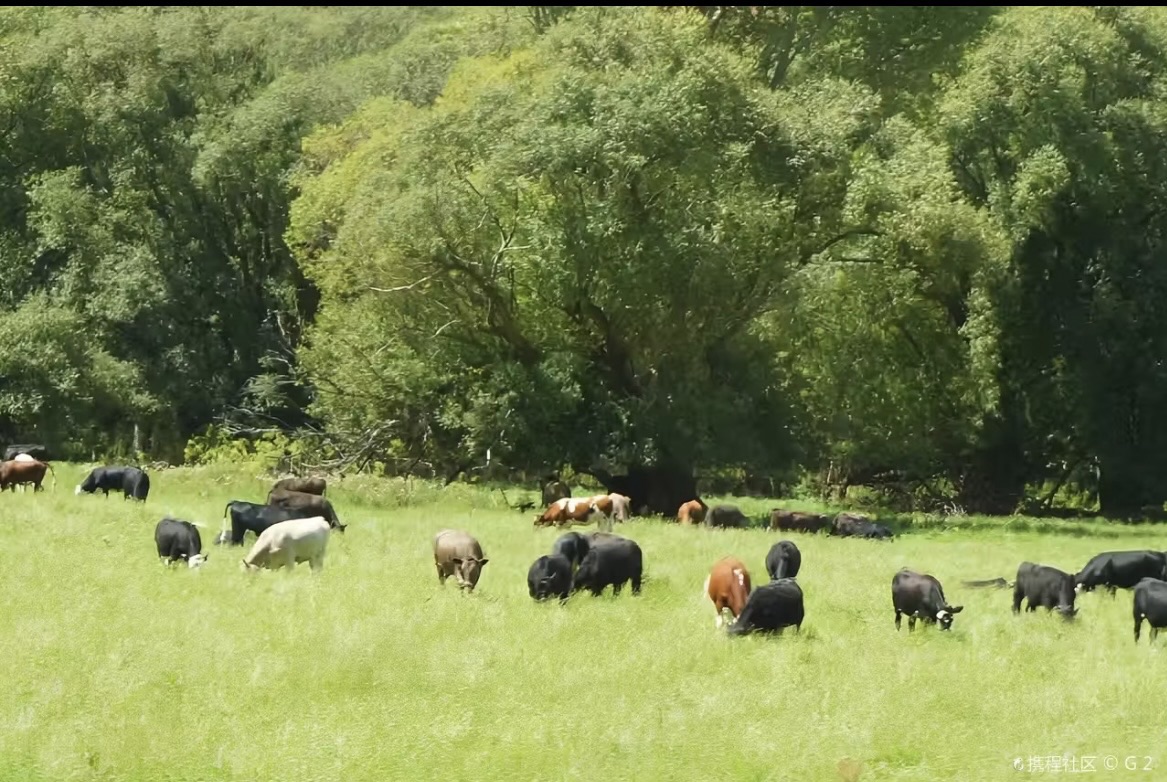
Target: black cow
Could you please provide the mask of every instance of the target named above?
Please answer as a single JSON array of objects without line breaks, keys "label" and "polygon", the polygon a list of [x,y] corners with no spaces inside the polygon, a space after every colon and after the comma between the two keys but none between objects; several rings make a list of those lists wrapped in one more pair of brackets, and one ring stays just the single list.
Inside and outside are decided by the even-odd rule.
[{"label": "black cow", "polygon": [[7,461],[13,459],[18,455],[25,454],[43,462],[49,461],[49,454],[48,450],[44,445],[36,444],[20,444],[7,446],[4,451],[3,461]]},{"label": "black cow", "polygon": [[561,601],[566,601],[571,592],[572,582],[572,564],[567,558],[559,554],[541,556],[533,563],[528,572],[527,581],[530,596],[537,601],[541,601],[552,595],[558,595]]},{"label": "black cow", "polygon": [[155,540],[159,557],[167,560],[168,566],[179,560],[185,560],[190,568],[200,567],[210,556],[201,554],[202,549],[201,538],[198,528],[190,522],[166,516],[159,521],[155,530]]},{"label": "black cow", "polygon": [[306,518],[303,512],[273,505],[264,505],[242,501],[231,501],[225,507],[224,519],[230,517],[230,532],[224,531],[216,539],[216,544],[242,545],[246,532],[251,530],[257,537],[267,528],[277,523],[293,519]]},{"label": "black cow", "polygon": [[840,513],[836,518],[831,529],[831,534],[842,537],[854,537],[876,539],[890,539],[894,536],[890,529],[884,525],[872,522],[865,516],[847,513]]},{"label": "black cow", "polygon": [[591,540],[578,532],[571,531],[558,538],[552,546],[552,556],[561,555],[569,561],[573,569],[581,564],[591,547]]},{"label": "black cow", "polygon": [[1143,578],[1135,585],[1133,599],[1134,636],[1136,644],[1139,640],[1142,621],[1145,617],[1150,627],[1150,642],[1154,642],[1160,628],[1167,627],[1167,582],[1153,578]]},{"label": "black cow", "polygon": [[[326,489],[326,480],[321,477],[309,477],[305,478],[295,477],[289,477],[277,481],[273,487],[273,491],[283,489],[315,495],[324,496]],[[269,495],[269,503],[271,502]]]},{"label": "black cow", "polygon": [[711,527],[743,528],[748,526],[748,520],[738,507],[731,505],[718,505],[709,509],[706,516],[706,524]]},{"label": "black cow", "polygon": [[136,467],[128,466],[111,467],[107,466],[93,469],[81,484],[76,487],[74,494],[78,495],[82,492],[91,493],[101,490],[107,498],[110,491],[123,491],[123,500],[131,498],[142,501],[146,501],[150,487],[150,482],[148,474]]},{"label": "black cow", "polygon": [[1132,551],[1104,552],[1093,557],[1074,577],[1075,587],[1084,591],[1091,591],[1098,586],[1105,586],[1113,598],[1118,588],[1131,589],[1143,578],[1167,579],[1167,557],[1162,552],[1149,550],[1134,550]]},{"label": "black cow", "polygon": [[765,559],[765,567],[772,580],[795,577],[799,573],[801,562],[801,553],[795,544],[788,540],[781,540],[772,546]]},{"label": "black cow", "polygon": [[791,578],[782,578],[763,585],[753,590],[736,621],[730,625],[728,632],[731,636],[744,635],[755,633],[781,633],[785,627],[794,626],[797,633],[805,617],[803,593],[797,582]]},{"label": "black cow", "polygon": [[549,477],[548,480],[542,488],[542,500],[544,509],[560,499],[571,497],[571,490],[565,483],[554,477]]},{"label": "black cow", "polygon": [[632,540],[621,538],[613,540],[602,539],[602,542],[594,540],[576,572],[572,589],[573,593],[587,588],[593,595],[599,596],[608,585],[612,586],[614,595],[618,595],[624,583],[630,581],[632,593],[637,596],[640,592],[643,570],[643,558],[641,548]]},{"label": "black cow", "polygon": [[300,514],[294,518],[306,518],[321,516],[326,519],[331,527],[343,533],[346,526],[341,524],[329,500],[317,495],[285,489],[273,489],[269,494],[268,505],[284,508]]},{"label": "black cow", "polygon": [[1020,608],[1023,597],[1027,602],[1026,611],[1036,611],[1038,605],[1056,611],[1066,619],[1072,619],[1078,611],[1074,606],[1076,595],[1073,575],[1055,568],[1026,561],[1021,563],[1018,569],[1014,589],[1012,610],[1014,614],[1020,613]]},{"label": "black cow", "polygon": [[904,567],[894,575],[892,583],[892,595],[895,612],[895,625],[898,632],[901,626],[901,614],[909,615],[909,632],[913,631],[918,617],[929,623],[938,622],[941,630],[950,630],[955,615],[963,610],[963,606],[951,606],[945,598],[940,582],[931,575],[917,573]]}]

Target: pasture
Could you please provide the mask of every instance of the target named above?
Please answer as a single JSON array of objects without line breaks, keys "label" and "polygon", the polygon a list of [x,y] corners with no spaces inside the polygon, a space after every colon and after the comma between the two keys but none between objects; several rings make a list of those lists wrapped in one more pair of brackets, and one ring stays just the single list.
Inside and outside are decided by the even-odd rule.
[{"label": "pasture", "polygon": [[[1167,757],[1163,696],[1167,689],[1166,640],[1132,642],[1131,592],[1082,594],[1079,619],[1070,625],[1043,611],[1011,615],[1011,590],[970,590],[961,580],[1013,576],[1024,558],[1074,571],[1101,550],[1167,547],[1167,529],[1056,521],[1073,535],[1017,531],[1003,520],[983,520],[972,529],[929,528],[888,543],[754,530],[712,530],[638,519],[614,529],[642,545],[646,565],[644,593],[537,604],[527,596],[526,569],[560,534],[503,505],[498,494],[463,486],[389,490],[374,480],[329,484],[328,495],[349,531],[331,538],[323,573],[241,573],[242,550],[211,546],[228,499],[263,500],[272,481],[258,475],[182,469],[154,472],[146,504],[72,494],[83,468],[60,463],[55,491],[0,495],[0,660],[0,778],[7,780],[474,780],[969,780],[1018,779],[1014,758],[1095,755],[1101,779],[1163,779]],[[802,551],[807,617],[799,636],[730,638],[714,629],[714,612],[701,587],[712,563],[727,553],[744,559],[757,586],[766,581],[763,558],[780,536],[794,540]],[[894,630],[889,583],[901,565],[938,576],[951,603],[965,605],[949,634],[927,626]],[[475,595],[438,585],[430,547],[435,531],[462,527],[478,537],[489,560]],[[199,523],[209,561],[201,570],[165,569],[154,554],[153,525],[166,512]],[[777,502],[741,501],[742,510],[759,513]],[[1121,769],[1126,756],[1136,756],[1139,772]],[[1106,755],[1119,758],[1119,770],[1103,770]]]}]

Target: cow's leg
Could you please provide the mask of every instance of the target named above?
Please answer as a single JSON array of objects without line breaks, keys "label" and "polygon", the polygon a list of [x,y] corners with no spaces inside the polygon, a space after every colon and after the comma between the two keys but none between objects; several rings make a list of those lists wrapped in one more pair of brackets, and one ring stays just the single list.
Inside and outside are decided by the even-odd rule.
[{"label": "cow's leg", "polygon": [[1108,584],[1107,589],[1112,599],[1116,598],[1117,589],[1114,585]]},{"label": "cow's leg", "polygon": [[318,572],[322,570],[323,566],[323,554],[317,554],[310,559],[309,565],[312,572]]},{"label": "cow's leg", "polygon": [[639,595],[641,590],[641,575],[637,574],[632,577],[631,582],[631,590],[633,595]]},{"label": "cow's leg", "polygon": [[435,563],[440,584],[444,587],[448,574],[444,570],[441,564]]},{"label": "cow's leg", "polygon": [[1158,626],[1150,625],[1150,629],[1149,644],[1153,644],[1157,637],[1159,630]]},{"label": "cow's leg", "polygon": [[908,622],[909,632],[913,632],[916,625],[917,618],[914,613],[908,616]]},{"label": "cow's leg", "polygon": [[901,611],[897,609],[895,611],[895,626],[898,632],[901,628]]},{"label": "cow's leg", "polygon": [[1136,616],[1134,626],[1134,639],[1137,644],[1140,637],[1140,633],[1142,620],[1142,616]]},{"label": "cow's leg", "polygon": [[1014,588],[1013,599],[1012,612],[1016,614],[1020,613],[1020,608],[1023,597],[1023,591],[1019,585]]}]

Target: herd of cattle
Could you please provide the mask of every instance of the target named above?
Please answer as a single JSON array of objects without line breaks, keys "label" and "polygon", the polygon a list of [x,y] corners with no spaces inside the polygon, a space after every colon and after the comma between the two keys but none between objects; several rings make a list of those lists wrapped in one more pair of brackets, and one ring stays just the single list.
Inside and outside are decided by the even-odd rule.
[{"label": "herd of cattle", "polygon": [[[630,516],[631,498],[617,493],[572,498],[564,485],[554,481],[543,488],[545,510],[535,517],[535,527],[597,524],[598,530],[585,534],[570,530],[554,541],[550,553],[537,558],[527,571],[528,594],[538,602],[557,596],[562,602],[583,589],[599,596],[609,585],[616,596],[627,582],[634,596],[641,592],[645,558],[637,542],[613,533],[613,521],[625,522]],[[1013,613],[1043,607],[1069,620],[1077,615],[1077,594],[1104,586],[1113,596],[1119,588],[1133,590],[1134,637],[1137,643],[1145,619],[1154,641],[1160,628],[1167,627],[1167,551],[1136,550],[1099,553],[1074,575],[1046,565],[1022,561],[1012,583],[1002,578],[964,582],[965,588],[1013,587]],[[215,545],[241,546],[248,531],[257,537],[241,564],[246,570],[292,568],[305,561],[313,572],[321,570],[331,531],[346,531],[325,494],[326,479],[314,477],[277,480],[263,504],[232,500],[224,509],[224,528],[215,539]],[[780,633],[789,626],[798,631],[805,618],[804,594],[797,580],[803,558],[795,542],[784,538],[772,545],[764,560],[769,582],[754,588],[747,564],[730,555],[714,563],[702,586],[715,611],[715,626],[721,629],[727,612],[729,634]],[[903,567],[892,576],[891,593],[897,631],[905,614],[912,632],[918,619],[949,631],[962,606],[950,604],[938,579]],[[440,585],[453,575],[459,588],[473,592],[488,561],[478,540],[465,530],[443,529],[432,540],[434,561]],[[889,529],[857,514],[843,513],[834,516],[774,508],[769,519],[770,530],[889,540],[895,537]],[[197,525],[166,515],[155,526],[156,553],[169,565],[183,560],[192,569],[208,561]],[[151,488],[148,474],[135,466],[94,467],[74,492],[122,492],[124,498],[145,501]],[[680,505],[675,520],[682,525],[737,528],[749,526],[748,518],[734,505],[708,506],[698,498]],[[28,483],[39,491],[49,464],[28,453],[9,449],[0,465],[0,491]]]}]

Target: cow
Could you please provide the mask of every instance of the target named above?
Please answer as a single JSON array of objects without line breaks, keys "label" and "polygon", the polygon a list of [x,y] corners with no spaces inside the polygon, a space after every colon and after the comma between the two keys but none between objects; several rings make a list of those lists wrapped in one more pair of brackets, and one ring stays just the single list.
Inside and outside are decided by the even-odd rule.
[{"label": "cow", "polygon": [[677,522],[683,525],[699,524],[704,522],[707,514],[708,508],[704,502],[699,499],[693,499],[682,504],[677,511]]},{"label": "cow", "polygon": [[180,560],[185,560],[189,568],[198,568],[210,557],[201,553],[202,549],[201,538],[198,528],[190,522],[166,516],[157,523],[155,531],[155,539],[158,555],[169,566]]},{"label": "cow", "polygon": [[735,622],[741,614],[751,592],[751,579],[747,568],[739,559],[728,556],[717,561],[705,579],[703,587],[704,592],[712,602],[715,610],[715,627],[720,629],[724,620],[724,612],[728,609]]},{"label": "cow", "polygon": [[611,530],[610,510],[612,504],[610,498],[597,499],[592,497],[585,498],[563,498],[554,502],[539,516],[535,518],[534,526],[558,525],[562,526],[574,524],[583,525],[595,521],[603,529]]},{"label": "cow", "polygon": [[709,509],[705,520],[710,527],[743,528],[748,526],[748,521],[744,514],[735,505],[718,505]]},{"label": "cow", "polygon": [[1023,597],[1027,602],[1026,611],[1036,611],[1038,605],[1057,612],[1066,620],[1072,619],[1078,611],[1074,606],[1076,595],[1073,575],[1052,567],[1025,561],[1019,566],[1014,587],[1012,612],[1019,615]]},{"label": "cow", "polygon": [[276,481],[272,491],[281,490],[300,492],[313,495],[324,496],[326,489],[326,480],[322,477],[288,477]]},{"label": "cow", "polygon": [[44,445],[36,444],[22,444],[20,445],[11,445],[5,448],[3,458],[4,461],[12,460],[21,455],[26,455],[39,461],[46,462],[50,460],[48,449]]},{"label": "cow", "polygon": [[265,567],[274,571],[284,567],[293,571],[297,563],[308,561],[312,573],[322,570],[331,528],[325,518],[316,516],[307,518],[294,518],[274,524],[261,533],[248,554],[242,561],[245,570],[254,571]]},{"label": "cow", "polygon": [[273,506],[284,508],[297,513],[302,517],[321,516],[328,520],[331,527],[342,533],[347,526],[340,523],[331,503],[328,499],[312,494],[281,488],[273,488],[268,497],[267,504]]},{"label": "cow", "polygon": [[445,529],[437,533],[433,540],[434,558],[440,584],[444,585],[450,575],[454,576],[460,590],[473,591],[479,581],[482,569],[489,560],[485,558],[479,542],[470,534],[461,530]]},{"label": "cow", "polygon": [[558,595],[561,602],[567,600],[570,595],[573,577],[572,564],[564,555],[554,554],[540,556],[530,567],[527,578],[529,595],[537,601],[542,601],[552,595]]},{"label": "cow", "polygon": [[570,531],[559,537],[552,546],[552,555],[561,555],[567,559],[572,566],[573,570],[578,567],[590,549],[591,545],[591,539],[574,531]]},{"label": "cow", "polygon": [[298,511],[284,507],[233,500],[226,504],[223,519],[225,528],[230,518],[230,533],[225,529],[215,540],[215,544],[242,545],[246,532],[251,531],[258,537],[267,529],[275,524],[285,521],[305,517]]},{"label": "cow", "polygon": [[1118,588],[1131,589],[1144,577],[1167,580],[1167,557],[1162,552],[1150,550],[1132,550],[1100,553],[1091,559],[1074,577],[1076,591],[1093,591],[1096,586],[1105,586],[1113,598]]},{"label": "cow", "polygon": [[1137,644],[1139,640],[1142,621],[1145,617],[1150,627],[1150,643],[1154,642],[1160,628],[1167,627],[1167,582],[1156,578],[1145,577],[1134,586],[1133,598],[1134,639]]},{"label": "cow", "polygon": [[867,517],[860,514],[840,513],[835,519],[831,529],[831,534],[842,537],[854,537],[878,539],[890,539],[894,536],[890,529],[884,525],[871,522]]},{"label": "cow", "polygon": [[803,591],[794,579],[784,578],[772,581],[753,590],[741,613],[728,630],[729,635],[738,636],[756,633],[765,634],[780,633],[787,627],[793,626],[796,632],[800,632],[800,628],[805,616]]},{"label": "cow", "polygon": [[49,464],[35,460],[29,461],[13,459],[9,461],[0,462],[0,491],[10,489],[14,492],[17,485],[28,484],[33,484],[33,491],[43,491],[42,481],[47,470],[52,473],[54,488],[56,484],[55,472]]},{"label": "cow", "polygon": [[571,497],[571,490],[565,483],[552,476],[542,487],[542,504],[545,508],[559,500]]},{"label": "cow", "polygon": [[608,585],[613,587],[613,595],[619,595],[624,582],[631,582],[632,595],[640,595],[643,570],[643,556],[639,545],[633,541],[625,538],[594,540],[575,574],[572,592],[588,589],[594,596],[600,595]]},{"label": "cow", "polygon": [[611,515],[614,520],[622,523],[627,521],[631,514],[631,509],[630,507],[631,499],[625,495],[617,493],[611,493],[606,496],[612,501],[612,508]]},{"label": "cow", "polygon": [[783,578],[794,578],[799,573],[801,562],[801,555],[799,550],[793,542],[788,540],[781,540],[772,546],[765,559],[765,566],[771,580],[777,580]]},{"label": "cow", "polygon": [[107,498],[110,491],[123,491],[123,500],[132,498],[139,501],[146,501],[149,492],[150,482],[148,474],[139,468],[130,466],[107,466],[94,468],[75,490],[76,496],[83,492],[92,494],[101,489]]},{"label": "cow", "polygon": [[770,531],[794,531],[810,533],[816,533],[822,530],[829,530],[833,523],[827,515],[807,512],[787,510],[775,508],[771,512],[769,526]]},{"label": "cow", "polygon": [[940,582],[931,575],[917,573],[907,568],[903,568],[892,577],[892,597],[895,614],[895,626],[898,631],[901,627],[901,616],[906,613],[909,618],[909,632],[913,631],[918,617],[928,623],[938,623],[942,631],[950,630],[955,615],[963,610],[963,605],[951,606],[945,598]]}]

